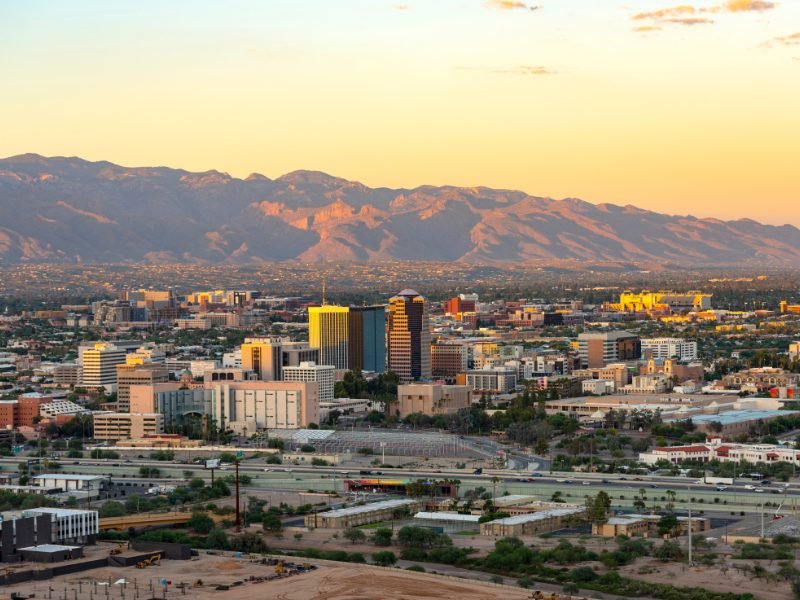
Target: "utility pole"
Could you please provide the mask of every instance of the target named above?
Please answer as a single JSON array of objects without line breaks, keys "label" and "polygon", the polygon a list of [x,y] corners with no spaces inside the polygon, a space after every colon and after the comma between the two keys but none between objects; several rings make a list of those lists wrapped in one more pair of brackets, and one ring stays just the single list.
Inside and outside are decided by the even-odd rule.
[{"label": "utility pole", "polygon": [[761,521],[760,534],[760,538],[762,541],[765,537],[765,530],[764,513],[765,503],[762,502],[761,511]]},{"label": "utility pole", "polygon": [[239,463],[238,458],[235,462],[235,492],[236,496],[235,500],[236,504],[236,512],[235,525],[237,533],[241,531],[240,499],[239,476]]},{"label": "utility pole", "polygon": [[692,550],[692,522],[691,491],[687,486],[688,504],[688,563],[690,567],[693,565]]}]

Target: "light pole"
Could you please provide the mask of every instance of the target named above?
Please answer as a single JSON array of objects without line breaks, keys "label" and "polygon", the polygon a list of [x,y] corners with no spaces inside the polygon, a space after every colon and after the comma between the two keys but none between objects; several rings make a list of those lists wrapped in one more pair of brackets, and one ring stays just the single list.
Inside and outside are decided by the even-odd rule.
[{"label": "light pole", "polygon": [[688,514],[688,564],[690,567],[693,565],[692,550],[693,550],[692,543],[692,519],[691,492],[689,486],[687,486]]},{"label": "light pole", "polygon": [[381,440],[380,445],[382,452],[382,464],[386,464],[385,457],[385,452],[386,442]]}]

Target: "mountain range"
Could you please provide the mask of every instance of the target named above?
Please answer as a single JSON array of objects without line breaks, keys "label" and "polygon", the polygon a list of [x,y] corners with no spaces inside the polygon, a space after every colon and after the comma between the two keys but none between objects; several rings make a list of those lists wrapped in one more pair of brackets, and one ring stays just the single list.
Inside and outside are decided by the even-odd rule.
[{"label": "mountain range", "polygon": [[103,161],[25,154],[0,160],[0,263],[39,262],[145,262],[160,263],[201,262],[433,260],[479,263],[573,261],[693,264],[788,263],[800,260],[800,231],[796,227],[764,225],[749,219],[731,221],[662,214],[630,206],[590,203],[576,199],[553,200],[520,192],[479,187],[423,186],[412,189],[373,188],[315,171],[297,171],[272,179],[255,173],[242,180],[218,171],[195,172],[163,167],[129,168]]}]

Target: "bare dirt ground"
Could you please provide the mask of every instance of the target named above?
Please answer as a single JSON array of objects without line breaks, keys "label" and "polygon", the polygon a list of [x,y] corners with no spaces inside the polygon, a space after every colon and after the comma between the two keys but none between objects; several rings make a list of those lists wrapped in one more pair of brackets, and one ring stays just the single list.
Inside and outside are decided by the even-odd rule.
[{"label": "bare dirt ground", "polygon": [[[45,581],[33,581],[1,589],[0,597],[7,598],[14,592],[24,596],[35,594],[36,600],[144,600],[152,598],[206,600],[243,600],[255,597],[285,600],[403,600],[455,598],[462,600],[482,600],[496,598],[508,600],[523,600],[529,596],[524,590],[472,581],[464,581],[392,568],[381,568],[358,565],[320,565],[316,570],[269,581],[251,582],[247,578],[273,576],[275,566],[258,564],[245,558],[202,555],[189,561],[164,560],[161,565],[138,569],[134,567],[120,568],[104,568],[58,577]],[[233,586],[226,590],[216,590],[219,585]],[[115,583],[125,579],[125,586]],[[162,580],[170,582],[164,587]],[[195,585],[202,579],[202,585]]]},{"label": "bare dirt ground", "polygon": [[[651,559],[642,559],[631,565],[619,569],[621,575],[650,582],[663,583],[684,587],[699,587],[718,592],[750,593],[759,600],[785,600],[792,595],[789,584],[785,582],[766,582],[762,579],[751,578],[733,568],[723,570],[716,567],[699,567],[689,568],[686,564],[666,563]],[[766,569],[768,561],[763,561]],[[639,573],[645,569],[648,573]],[[751,563],[756,561],[745,561]]]}]

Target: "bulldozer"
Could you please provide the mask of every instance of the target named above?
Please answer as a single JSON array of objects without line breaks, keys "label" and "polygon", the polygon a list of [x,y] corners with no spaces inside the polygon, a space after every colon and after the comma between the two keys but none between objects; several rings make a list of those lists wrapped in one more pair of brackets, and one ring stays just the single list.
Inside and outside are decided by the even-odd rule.
[{"label": "bulldozer", "polygon": [[124,548],[127,545],[123,542],[119,543],[117,548],[112,549],[109,554],[110,555],[118,555],[122,553]]},{"label": "bulldozer", "polygon": [[151,565],[155,564],[156,566],[160,566],[161,554],[155,554],[144,560],[136,564],[136,568],[143,569]]},{"label": "bulldozer", "polygon": [[276,564],[275,569],[275,573],[279,575],[282,575],[286,573],[286,567],[283,561],[281,561]]}]

